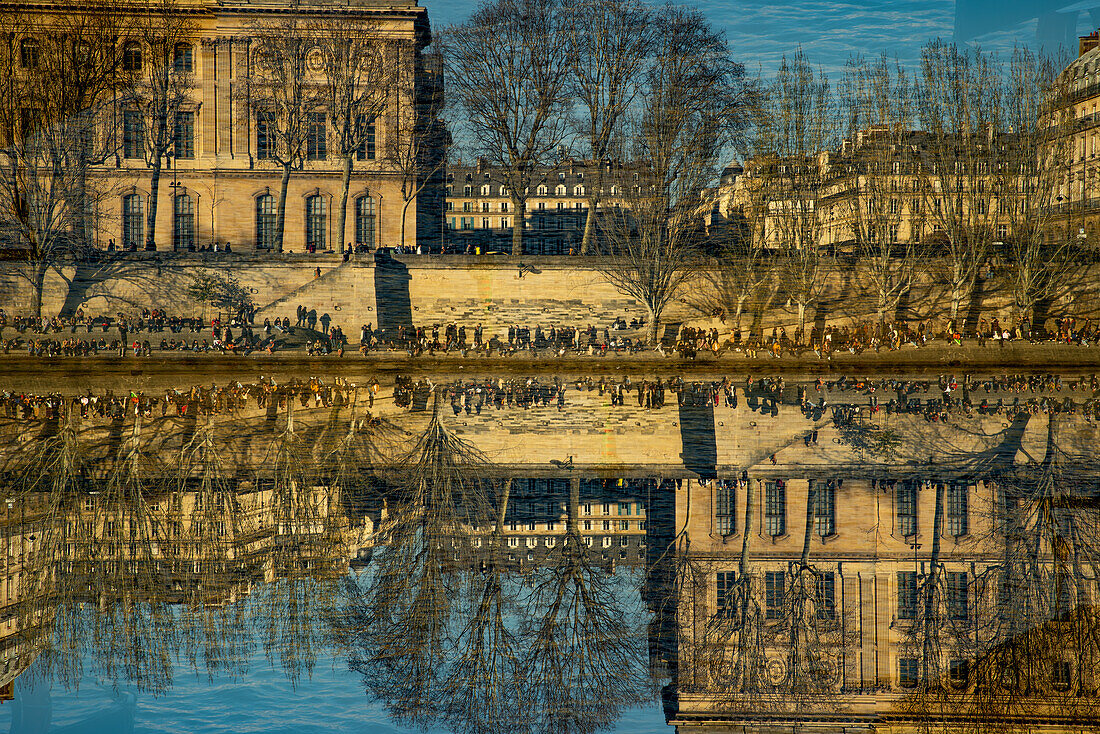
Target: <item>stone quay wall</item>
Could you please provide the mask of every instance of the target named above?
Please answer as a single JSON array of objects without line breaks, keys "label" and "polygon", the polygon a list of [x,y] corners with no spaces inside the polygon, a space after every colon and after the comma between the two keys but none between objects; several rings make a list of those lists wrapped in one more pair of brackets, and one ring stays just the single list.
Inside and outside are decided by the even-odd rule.
[{"label": "stone quay wall", "polygon": [[[339,256],[328,255],[231,253],[227,254],[105,253],[102,260],[49,274],[44,288],[43,315],[72,314],[80,306],[90,315],[130,312],[145,307],[162,307],[172,314],[214,316],[186,295],[192,276],[200,270],[231,275],[249,288],[259,309],[257,319],[294,317],[300,305],[340,326],[354,339],[361,324],[380,326],[447,324],[484,325],[487,334],[505,333],[509,324],[607,327],[615,318],[645,316],[643,305],[612,287],[591,259],[560,257],[448,256],[429,255],[361,256],[346,262]],[[876,317],[875,290],[871,276],[857,265],[838,264],[830,271],[818,305],[809,310],[808,322],[835,324]],[[714,309],[722,305],[705,296],[714,271],[700,273],[666,309],[661,320],[667,325],[691,324],[730,332],[734,319],[715,316]],[[951,297],[936,270],[942,263],[930,262],[920,267],[910,292],[893,317],[943,324]],[[1064,283],[1064,292],[1049,306],[1049,316],[1071,315],[1080,319],[1100,317],[1100,266],[1082,266]],[[979,317],[1013,319],[1017,313],[1003,272],[980,277],[972,301],[964,301],[962,317],[976,324]],[[780,325],[791,331],[797,324],[797,309],[778,280],[766,291],[764,308],[748,306],[741,323],[742,329],[767,330]],[[0,264],[0,306],[10,313],[31,313],[34,293],[15,262]]]}]

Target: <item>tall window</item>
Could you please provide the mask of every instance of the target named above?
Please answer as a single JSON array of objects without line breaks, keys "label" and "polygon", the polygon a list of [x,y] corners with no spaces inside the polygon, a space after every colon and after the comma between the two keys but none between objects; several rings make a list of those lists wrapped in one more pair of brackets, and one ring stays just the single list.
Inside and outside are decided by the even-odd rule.
[{"label": "tall window", "polygon": [[309,115],[307,131],[307,145],[306,156],[308,160],[324,160],[327,156],[326,127],[326,115],[322,112],[314,112]]},{"label": "tall window", "polygon": [[906,481],[897,485],[896,493],[897,517],[898,532],[904,536],[911,536],[917,534],[917,496],[918,488],[916,482]]},{"label": "tall window", "polygon": [[947,577],[947,597],[948,615],[951,620],[964,621],[968,619],[969,615],[968,582],[968,576],[966,572],[948,572]]},{"label": "tall window", "polygon": [[128,159],[142,158],[144,154],[143,147],[143,133],[141,113],[136,110],[128,110],[123,112],[123,156]]},{"label": "tall window", "polygon": [[963,687],[968,683],[970,676],[970,665],[968,660],[964,659],[951,659],[949,662],[949,680],[952,685],[956,687]]},{"label": "tall window", "polygon": [[131,247],[139,248],[142,244],[143,234],[143,209],[141,196],[137,194],[131,194],[123,197],[122,208],[122,246],[127,249]]},{"label": "tall window", "polygon": [[1059,690],[1068,690],[1072,684],[1072,669],[1070,661],[1066,660],[1055,660],[1052,666],[1052,683],[1055,688]]},{"label": "tall window", "polygon": [[365,245],[373,248],[375,244],[376,220],[375,202],[371,196],[363,196],[355,200],[355,236],[357,245]]},{"label": "tall window", "polygon": [[20,48],[20,63],[23,68],[28,69],[37,68],[40,58],[40,47],[38,41],[32,38],[26,38],[21,41]]},{"label": "tall window", "polygon": [[173,226],[174,246],[176,250],[184,250],[195,247],[195,221],[194,204],[192,198],[186,194],[180,194],[174,198],[174,219]]},{"label": "tall window", "polygon": [[908,572],[898,572],[898,618],[908,620],[916,619],[917,614],[918,596],[917,577],[916,572],[906,571]]},{"label": "tall window", "polygon": [[785,483],[781,480],[775,480],[765,482],[765,528],[767,533],[773,537],[782,535],[786,533],[785,522],[786,508]]},{"label": "tall window", "polygon": [[968,534],[968,487],[964,484],[951,484],[948,488],[947,517],[949,533],[955,537]]},{"label": "tall window", "polygon": [[835,599],[835,577],[833,572],[823,572],[815,579],[815,597],[817,618],[821,620],[832,620],[836,618]]},{"label": "tall window", "polygon": [[176,113],[175,119],[174,136],[175,154],[178,159],[194,159],[194,129],[195,113],[191,111],[182,111]]},{"label": "tall window", "polygon": [[125,45],[122,56],[122,67],[124,71],[135,72],[140,71],[142,66],[142,58],[140,45],[135,42],[130,42]]},{"label": "tall window", "polygon": [[269,249],[275,247],[276,225],[275,197],[270,194],[264,194],[256,199],[256,249]]},{"label": "tall window", "polygon": [[42,141],[41,112],[35,108],[25,107],[20,109],[20,127],[26,145],[36,147],[40,145]]},{"label": "tall window", "polygon": [[736,495],[734,482],[728,480],[718,480],[717,485],[716,496],[716,522],[719,535],[732,535],[735,531],[736,525],[734,516]]},{"label": "tall window", "polygon": [[261,160],[267,160],[273,158],[275,151],[274,122],[274,114],[269,111],[261,111],[257,113],[257,158]]},{"label": "tall window", "polygon": [[776,619],[781,617],[785,596],[785,575],[783,571],[777,572],[765,572],[765,587],[766,619]]},{"label": "tall window", "polygon": [[898,681],[900,686],[909,688],[916,686],[919,678],[919,661],[915,658],[899,658],[898,664],[899,666],[899,676]]},{"label": "tall window", "polygon": [[356,122],[359,132],[359,136],[360,143],[356,153],[357,160],[374,160],[376,156],[376,133],[375,118],[372,116],[368,118],[362,115],[358,115]]},{"label": "tall window", "polygon": [[326,240],[326,210],[324,197],[320,195],[314,195],[307,198],[306,203],[306,245],[316,249],[324,249]]},{"label": "tall window", "polygon": [[193,69],[193,52],[191,44],[182,43],[175,45],[173,59],[173,69],[177,72],[191,72]]},{"label": "tall window", "polygon": [[814,518],[815,532],[821,537],[833,536],[836,532],[835,511],[835,503],[836,483],[831,480],[824,483],[815,481],[814,490]]},{"label": "tall window", "polygon": [[734,593],[736,574],[732,572],[719,572],[717,575],[717,587],[716,616],[725,619],[731,618],[734,614],[735,604],[734,597]]}]

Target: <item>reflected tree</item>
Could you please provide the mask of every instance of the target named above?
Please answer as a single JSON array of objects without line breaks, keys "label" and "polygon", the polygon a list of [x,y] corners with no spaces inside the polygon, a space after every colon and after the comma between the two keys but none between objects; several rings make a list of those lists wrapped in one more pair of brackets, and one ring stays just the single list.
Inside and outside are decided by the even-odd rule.
[{"label": "reflected tree", "polygon": [[531,591],[524,603],[528,616],[524,625],[524,646],[527,652],[521,665],[528,675],[528,699],[535,730],[553,732],[590,732],[611,727],[623,709],[645,700],[647,679],[645,637],[636,617],[624,607],[625,579],[589,549],[579,531],[579,509],[580,481],[571,480],[566,535],[535,573]]}]

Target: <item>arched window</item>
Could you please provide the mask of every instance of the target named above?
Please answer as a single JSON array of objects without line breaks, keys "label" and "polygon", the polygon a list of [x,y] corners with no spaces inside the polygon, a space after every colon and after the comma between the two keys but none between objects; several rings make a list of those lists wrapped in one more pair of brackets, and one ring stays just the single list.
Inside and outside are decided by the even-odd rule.
[{"label": "arched window", "polygon": [[40,47],[38,41],[32,38],[26,38],[22,40],[20,47],[20,61],[22,68],[28,69],[37,68],[40,56]]},{"label": "arched window", "polygon": [[174,47],[173,62],[173,67],[176,72],[189,72],[193,71],[193,49],[191,45],[186,43],[179,43]]},{"label": "arched window", "polygon": [[195,223],[194,202],[188,194],[180,194],[174,198],[173,242],[175,250],[184,250],[193,249],[195,245]]},{"label": "arched window", "polygon": [[314,195],[307,198],[306,203],[306,245],[312,251],[325,249],[326,239],[326,210],[324,197],[320,195]]},{"label": "arched window", "polygon": [[544,185],[539,185],[536,190],[538,196],[545,196],[547,193],[547,187]]},{"label": "arched window", "polygon": [[264,194],[256,198],[256,249],[270,249],[275,246],[276,226],[276,212],[274,195]]},{"label": "arched window", "polygon": [[143,208],[142,199],[139,194],[131,194],[123,197],[122,204],[122,248],[127,249],[132,247],[137,248],[142,247],[143,231]]},{"label": "arched window", "polygon": [[136,72],[141,70],[142,64],[142,55],[140,45],[135,42],[129,42],[123,47],[122,62],[122,67],[124,71]]},{"label": "arched window", "polygon": [[560,183],[555,189],[555,195],[560,196],[566,196],[566,186]]},{"label": "arched window", "polygon": [[372,248],[375,246],[376,226],[376,217],[375,202],[371,196],[363,196],[355,200],[355,236],[357,245],[365,245]]}]

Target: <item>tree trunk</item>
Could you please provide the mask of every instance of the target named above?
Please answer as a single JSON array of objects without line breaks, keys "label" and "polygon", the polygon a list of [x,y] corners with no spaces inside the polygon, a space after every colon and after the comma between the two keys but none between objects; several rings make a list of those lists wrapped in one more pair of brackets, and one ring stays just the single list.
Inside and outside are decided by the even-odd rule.
[{"label": "tree trunk", "polygon": [[742,296],[737,297],[734,318],[734,326],[736,329],[740,329],[742,316],[744,308],[744,304],[748,296]]},{"label": "tree trunk", "polygon": [[496,534],[498,537],[504,533],[504,519],[508,512],[508,501],[511,494],[511,479],[505,479],[500,486],[500,493],[498,498],[499,506],[496,513]]},{"label": "tree trunk", "polygon": [[963,293],[966,288],[966,279],[960,271],[960,267],[956,267],[953,272],[952,277],[952,286],[950,310],[950,318],[957,321],[959,312],[961,308],[961,302],[963,297]]},{"label": "tree trunk", "polygon": [[940,549],[940,540],[944,510],[944,484],[937,481],[933,525],[932,547],[929,563],[929,572],[926,582],[924,597],[924,618],[922,661],[922,681],[927,683],[933,681],[934,673],[932,667],[933,659],[937,657],[937,647],[934,643],[935,636],[941,633],[937,617],[937,591],[939,583]]},{"label": "tree trunk", "polygon": [[341,187],[341,198],[338,213],[337,228],[336,230],[339,236],[338,249],[343,252],[345,242],[347,205],[353,161],[351,155],[344,156]]},{"label": "tree trunk", "polygon": [[569,537],[574,538],[579,542],[579,519],[580,479],[576,477],[570,477],[570,490],[568,512],[567,520],[568,524],[567,532]]},{"label": "tree trunk", "polygon": [[805,302],[800,302],[797,304],[798,310],[798,318],[799,328],[802,334],[805,335],[806,312],[807,306]]},{"label": "tree trunk", "polygon": [[656,349],[659,345],[658,340],[660,315],[652,306],[647,304],[647,312],[648,316],[647,329],[647,343],[651,348]]},{"label": "tree trunk", "polygon": [[512,240],[512,256],[521,256],[523,253],[523,238],[525,222],[525,212],[526,200],[520,198],[513,190],[512,201],[514,210]]},{"label": "tree trunk", "polygon": [[33,307],[35,316],[40,318],[42,314],[44,283],[45,275],[47,271],[47,264],[44,260],[35,263],[32,275],[33,303]]},{"label": "tree trunk", "polygon": [[147,250],[155,248],[156,219],[158,210],[159,194],[159,183],[162,172],[162,159],[158,156],[152,167],[150,178],[150,189],[146,222],[146,235],[145,244]]},{"label": "tree trunk", "polygon": [[275,239],[275,248],[276,252],[283,252],[284,246],[285,213],[286,205],[286,199],[291,169],[291,165],[287,163],[283,165],[283,170],[280,185],[279,197],[277,207],[277,213]]},{"label": "tree trunk", "polygon": [[753,508],[755,500],[755,493],[754,489],[761,480],[755,479],[746,480],[745,497],[746,501],[744,526],[742,530],[743,538],[742,547],[739,561],[738,574],[742,579],[746,574],[748,561],[750,541],[750,537],[752,530],[753,512]]},{"label": "tree trunk", "polygon": [[410,198],[405,198],[403,204],[401,214],[400,243],[403,248],[405,246],[406,232],[406,226],[407,210],[411,203],[412,199]]},{"label": "tree trunk", "polygon": [[579,254],[584,255],[590,254],[593,246],[596,224],[596,209],[598,202],[594,199],[590,199]]},{"label": "tree trunk", "polygon": [[814,509],[816,492],[815,489],[815,480],[809,480],[808,486],[805,515],[805,523],[804,540],[800,564],[800,569],[805,569],[808,565],[814,517]]}]

